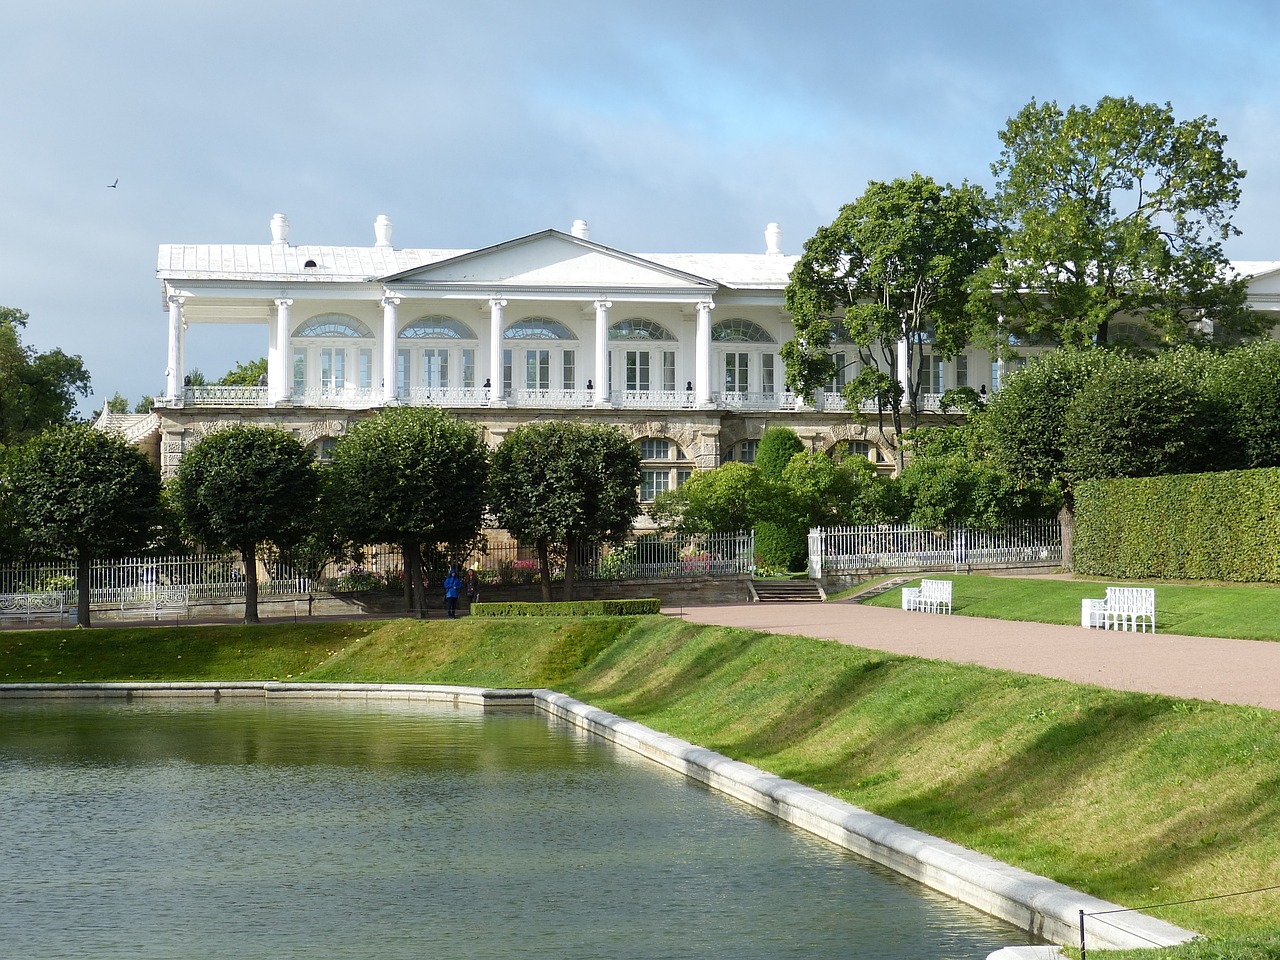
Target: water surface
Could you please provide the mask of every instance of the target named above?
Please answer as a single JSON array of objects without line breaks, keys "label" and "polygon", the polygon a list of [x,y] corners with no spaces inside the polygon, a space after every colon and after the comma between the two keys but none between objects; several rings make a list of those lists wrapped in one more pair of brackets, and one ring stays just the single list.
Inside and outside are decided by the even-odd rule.
[{"label": "water surface", "polygon": [[442,706],[224,702],[0,702],[0,822],[6,850],[0,861],[0,954],[26,958],[370,958],[692,958],[982,958],[1001,945],[1027,942],[1023,933],[604,742],[528,712],[488,713]]}]

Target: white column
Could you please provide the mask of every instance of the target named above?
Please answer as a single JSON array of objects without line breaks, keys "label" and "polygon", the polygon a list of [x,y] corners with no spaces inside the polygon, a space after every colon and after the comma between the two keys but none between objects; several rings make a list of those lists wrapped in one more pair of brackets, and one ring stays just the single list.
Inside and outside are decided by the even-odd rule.
[{"label": "white column", "polygon": [[382,372],[382,399],[384,404],[392,404],[396,397],[396,363],[398,332],[398,313],[399,297],[389,295],[382,297],[383,316],[381,368]]},{"label": "white column", "polygon": [[502,398],[502,358],[504,315],[504,309],[507,304],[506,299],[490,299],[490,373],[488,379],[490,385],[489,402],[494,403]]},{"label": "white column", "polygon": [[171,295],[167,298],[169,312],[167,365],[166,374],[166,397],[171,401],[176,401],[182,396],[183,386],[183,376],[181,354],[181,342],[183,337],[182,324],[182,308],[185,298]]},{"label": "white column", "polygon": [[695,347],[695,404],[700,407],[711,406],[712,361],[711,314],[714,304],[710,300],[697,303],[697,317]]},{"label": "white column", "polygon": [[593,403],[597,406],[604,406],[609,403],[608,378],[608,334],[609,312],[613,302],[606,300],[596,300],[595,305],[595,350]]},{"label": "white column", "polygon": [[275,334],[274,341],[268,355],[268,399],[270,403],[279,403],[289,398],[291,391],[291,371],[290,338],[291,330],[290,309],[293,299],[279,298],[274,301],[276,308]]},{"label": "white column", "polygon": [[908,341],[905,335],[896,342],[896,360],[898,371],[898,378],[903,391],[901,405],[906,408],[909,404],[909,399],[911,383],[911,371],[909,367],[909,360]]}]

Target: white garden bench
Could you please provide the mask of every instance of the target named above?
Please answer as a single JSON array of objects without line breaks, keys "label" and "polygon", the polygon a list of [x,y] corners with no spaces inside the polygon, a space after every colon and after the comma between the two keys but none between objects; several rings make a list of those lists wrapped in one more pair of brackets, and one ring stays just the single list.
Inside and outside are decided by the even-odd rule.
[{"label": "white garden bench", "polygon": [[1105,599],[1082,599],[1082,626],[1086,628],[1114,629],[1135,632],[1155,632],[1155,589],[1146,587],[1107,587]]},{"label": "white garden bench", "polygon": [[121,613],[135,612],[150,613],[153,619],[159,620],[162,612],[169,611],[188,611],[190,602],[190,588],[186,585],[155,585],[157,586],[124,591],[121,596]]},{"label": "white garden bench", "polygon": [[942,580],[921,579],[919,587],[908,587],[902,589],[902,610],[950,614],[952,610],[952,581]]},{"label": "white garden bench", "polygon": [[54,617],[61,619],[65,612],[62,593],[46,592],[44,593],[21,593],[0,595],[0,617],[20,617],[26,622],[30,622],[33,618]]}]

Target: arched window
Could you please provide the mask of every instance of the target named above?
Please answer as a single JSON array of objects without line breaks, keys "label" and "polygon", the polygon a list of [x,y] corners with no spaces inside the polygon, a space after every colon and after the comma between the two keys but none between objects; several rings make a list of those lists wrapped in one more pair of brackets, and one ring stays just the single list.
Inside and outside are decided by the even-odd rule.
[{"label": "arched window", "polygon": [[318,315],[306,321],[296,329],[294,336],[302,338],[373,338],[373,332],[358,319],[344,314],[331,313]]},{"label": "arched window", "polygon": [[621,320],[611,325],[609,332],[609,339],[617,341],[675,341],[676,339],[665,326],[651,320],[637,317]]},{"label": "arched window", "polygon": [[476,334],[468,325],[457,319],[442,315],[430,315],[415,320],[405,326],[398,335],[403,339],[435,339],[478,340]]},{"label": "arched window", "polygon": [[771,401],[777,391],[779,363],[775,348],[776,340],[768,331],[753,321],[743,318],[729,318],[712,324],[711,338],[715,345],[716,362],[723,372],[723,389],[719,396],[721,402],[731,406],[761,400]]},{"label": "arched window", "polygon": [[661,323],[642,317],[633,317],[613,323],[609,330],[609,341],[617,346],[609,351],[609,390],[612,395],[617,386],[624,403],[630,400],[646,403],[653,403],[660,393],[667,395],[666,403],[674,403],[678,384],[678,339]]},{"label": "arched window", "polygon": [[434,314],[418,318],[405,325],[399,332],[399,341],[413,341],[415,346],[397,346],[395,378],[397,396],[412,401],[432,402],[451,391],[468,391],[476,388],[476,333],[465,323],[451,316]]},{"label": "arched window", "polygon": [[756,439],[742,440],[728,449],[721,459],[726,462],[739,462],[749,464],[754,463],[760,441]]},{"label": "arched window", "polygon": [[577,388],[576,348],[577,338],[564,324],[551,318],[534,316],[521,319],[509,325],[504,333],[504,340],[512,345],[503,348],[503,395],[510,397],[518,392],[527,399],[551,399],[552,395],[568,395]]},{"label": "arched window", "polygon": [[712,342],[735,343],[771,344],[777,341],[762,327],[753,321],[743,318],[729,318],[724,320],[713,323],[711,332]]},{"label": "arched window", "polygon": [[504,339],[511,340],[578,340],[563,323],[546,317],[528,317],[511,324],[504,333]]},{"label": "arched window", "polygon": [[354,317],[339,312],[315,315],[299,325],[293,333],[292,362],[293,396],[308,397],[319,403],[323,397],[370,395],[373,388],[375,370],[373,344],[352,344],[351,341],[372,341],[374,335],[366,324]]},{"label": "arched window", "polygon": [[862,457],[874,464],[878,462],[878,449],[868,441],[854,440],[840,440],[834,444],[828,452],[831,457],[838,463],[842,462],[850,457]]},{"label": "arched window", "polygon": [[642,460],[640,500],[644,503],[652,502],[658,494],[676,488],[687,480],[693,474],[693,464],[684,451],[674,441],[656,436],[638,439],[637,444]]}]

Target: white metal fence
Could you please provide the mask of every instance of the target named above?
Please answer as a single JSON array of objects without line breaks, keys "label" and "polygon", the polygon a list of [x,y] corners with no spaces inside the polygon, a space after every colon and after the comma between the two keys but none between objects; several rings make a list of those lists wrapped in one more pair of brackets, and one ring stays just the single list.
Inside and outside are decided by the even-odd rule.
[{"label": "white metal fence", "polygon": [[644,537],[611,549],[580,565],[577,574],[581,579],[665,579],[698,576],[721,576],[752,573],[754,569],[754,533],[750,531],[732,534],[698,534],[682,536]]},{"label": "white metal fence", "polygon": [[[95,561],[90,567],[90,602],[94,604],[116,604],[126,600],[133,601],[155,591],[157,587],[182,585],[188,587],[190,599],[236,599],[244,597],[245,585],[242,563],[237,555],[187,555],[176,556],[139,557]],[[68,606],[74,606],[78,598],[75,562],[65,561],[0,568],[0,595],[31,593],[59,593]],[[290,568],[277,565],[273,575],[259,577],[259,597],[307,594],[311,581]]]},{"label": "white metal fence", "polygon": [[1062,557],[1061,529],[1056,519],[1013,524],[994,530],[983,530],[961,527],[927,529],[907,525],[817,528],[809,532],[809,576],[815,579],[832,572],[900,568],[923,569],[953,569],[966,566],[1011,566],[1060,564]]},{"label": "white metal fence", "polygon": [[[646,537],[596,553],[580,562],[574,574],[580,579],[654,579],[751,573],[755,541],[752,533],[674,537]],[[96,605],[140,602],[168,587],[185,586],[190,600],[243,599],[245,592],[243,565],[237,555],[185,555],[130,558],[94,561],[90,570],[90,602]],[[371,590],[398,589],[404,565],[397,546],[367,547],[362,564],[330,564],[314,583],[300,571],[279,563],[264,564],[259,573],[259,597],[294,596],[317,590]],[[68,608],[74,608],[78,599],[75,562],[63,561],[0,568],[0,596],[56,594]],[[537,560],[525,559],[513,543],[467,559],[466,567],[477,563],[487,583],[534,582],[538,574]],[[557,579],[563,576],[562,562],[555,572]]]}]

